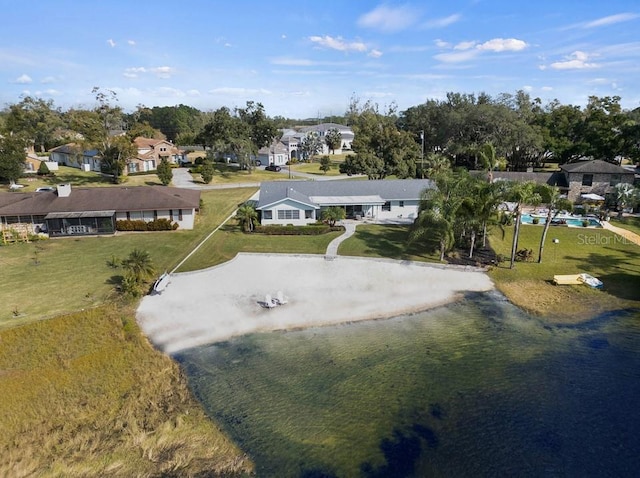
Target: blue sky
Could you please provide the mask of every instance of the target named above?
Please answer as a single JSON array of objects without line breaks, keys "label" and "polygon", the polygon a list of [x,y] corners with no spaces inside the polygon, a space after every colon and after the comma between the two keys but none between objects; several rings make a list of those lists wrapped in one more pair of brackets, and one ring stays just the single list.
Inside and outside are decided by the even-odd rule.
[{"label": "blue sky", "polygon": [[522,89],[546,102],[555,98],[564,103],[584,106],[589,96],[621,96],[624,108],[640,107],[640,6],[636,0],[565,0],[513,1],[494,0],[387,2],[345,0],[301,1],[109,0],[0,0],[2,23],[0,30],[0,105],[19,102],[22,94],[53,100],[58,107],[94,107],[93,86],[114,90],[123,109],[131,112],[137,105],[156,106],[186,104],[207,111],[224,106],[243,106],[248,99],[264,103],[268,115],[302,118],[345,113],[352,95],[384,106],[394,103],[402,110],[431,98],[442,99],[448,91],[497,94]]}]

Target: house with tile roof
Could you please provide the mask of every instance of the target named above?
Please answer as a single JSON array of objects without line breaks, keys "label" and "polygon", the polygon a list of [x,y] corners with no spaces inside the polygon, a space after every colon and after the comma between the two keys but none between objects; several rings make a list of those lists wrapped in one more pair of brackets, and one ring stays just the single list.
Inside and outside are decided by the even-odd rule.
[{"label": "house with tile roof", "polygon": [[[634,183],[635,175],[633,171],[602,160],[584,160],[573,163],[567,163],[560,166],[560,170],[549,172],[523,172],[497,171],[493,172],[493,182],[502,180],[523,182],[528,181],[557,187],[561,194],[565,194],[570,201],[578,203],[595,195],[603,198],[612,191],[614,186],[619,183]],[[485,176],[487,172],[481,171],[473,171],[472,174]]]},{"label": "house with tile roof", "polygon": [[258,203],[256,209],[261,213],[261,224],[266,225],[307,225],[319,221],[323,210],[332,206],[337,206],[345,209],[347,217],[358,219],[369,219],[378,221],[401,222],[412,222],[417,216],[420,199],[424,190],[437,187],[433,181],[426,179],[406,179],[402,180],[365,180],[311,181],[285,181],[263,182],[260,189]]},{"label": "house with tile roof", "polygon": [[200,192],[196,190],[159,186],[86,188],[74,188],[69,184],[59,184],[55,191],[24,193],[0,193],[0,229],[25,228],[32,232],[46,232],[51,236],[69,236],[103,234],[114,234],[117,220],[141,220],[147,222],[163,218],[178,224],[178,229],[193,229],[200,202]]},{"label": "house with tile roof", "polygon": [[179,164],[186,160],[186,154],[169,141],[165,140],[153,139],[141,137],[136,137],[133,142],[137,149],[137,154],[135,158],[130,158],[127,162],[127,173],[155,171],[158,165],[163,158],[167,159],[170,164]]}]

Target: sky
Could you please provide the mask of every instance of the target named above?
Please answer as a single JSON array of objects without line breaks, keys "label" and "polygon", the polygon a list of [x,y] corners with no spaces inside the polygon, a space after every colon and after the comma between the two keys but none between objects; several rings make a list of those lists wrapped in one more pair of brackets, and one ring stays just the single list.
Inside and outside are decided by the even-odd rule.
[{"label": "sky", "polygon": [[585,106],[589,96],[620,96],[624,109],[640,107],[640,3],[636,0],[493,0],[386,2],[359,0],[290,1],[274,0],[154,0],[0,0],[0,107],[19,102],[25,95],[50,100],[64,110],[74,107],[91,108],[96,105],[92,87],[115,91],[120,106],[128,113],[140,105],[151,107],[184,104],[206,111],[244,106],[247,100],[262,102],[268,115],[302,119],[344,114],[352,98],[373,102],[385,109],[393,104],[401,111],[431,99],[442,100],[450,92],[498,95],[523,90],[546,103],[557,98],[561,103]]}]

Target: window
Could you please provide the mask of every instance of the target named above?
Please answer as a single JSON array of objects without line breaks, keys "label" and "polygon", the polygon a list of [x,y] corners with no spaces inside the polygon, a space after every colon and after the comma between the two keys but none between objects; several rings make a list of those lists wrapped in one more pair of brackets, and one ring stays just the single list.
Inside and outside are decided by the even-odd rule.
[{"label": "window", "polygon": [[272,211],[270,210],[266,210],[262,212],[263,219],[268,220],[272,220]]},{"label": "window", "polygon": [[305,210],[305,219],[313,219],[313,210]]},{"label": "window", "polygon": [[173,221],[182,221],[183,219],[182,214],[182,210],[180,209],[178,210],[169,210],[170,220]]},{"label": "window", "polygon": [[382,207],[382,211],[391,211],[391,203],[386,201]]},{"label": "window", "polygon": [[300,210],[290,210],[286,209],[284,210],[278,210],[278,219],[281,220],[286,220],[299,219],[300,214]]},{"label": "window", "polygon": [[402,208],[404,207],[404,201],[399,201],[399,207]]},{"label": "window", "polygon": [[593,174],[584,174],[582,180],[582,186],[592,186],[593,180]]},{"label": "window", "polygon": [[610,182],[610,186],[614,186],[620,183],[621,181],[621,175],[617,174],[612,174],[611,177]]}]

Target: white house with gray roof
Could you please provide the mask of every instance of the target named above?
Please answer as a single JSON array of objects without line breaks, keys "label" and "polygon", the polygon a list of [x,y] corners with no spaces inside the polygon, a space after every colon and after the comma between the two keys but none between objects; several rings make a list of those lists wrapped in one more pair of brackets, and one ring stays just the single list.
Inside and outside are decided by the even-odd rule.
[{"label": "white house with gray roof", "polygon": [[339,206],[345,209],[348,218],[364,218],[381,221],[396,221],[409,222],[414,220],[417,216],[421,194],[427,189],[435,188],[435,184],[429,179],[408,179],[404,180],[348,180],[326,181],[288,181],[262,182],[257,208],[261,215],[261,225],[305,225],[317,222],[321,217],[322,210],[332,206]]}]

